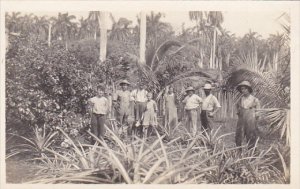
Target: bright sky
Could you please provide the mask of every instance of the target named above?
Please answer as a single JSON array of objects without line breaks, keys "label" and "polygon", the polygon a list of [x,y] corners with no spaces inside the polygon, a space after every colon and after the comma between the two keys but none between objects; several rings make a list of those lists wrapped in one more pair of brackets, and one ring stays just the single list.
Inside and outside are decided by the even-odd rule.
[{"label": "bright sky", "polygon": [[[266,11],[262,12],[256,12],[252,11],[250,12],[245,11],[241,12],[223,12],[224,20],[222,27],[229,31],[233,33],[238,37],[242,37],[244,34],[248,33],[251,28],[251,32],[256,32],[260,34],[263,38],[267,38],[271,34],[276,34],[277,32],[282,33],[283,31],[280,25],[279,21],[276,21],[277,18],[281,16],[283,12]],[[181,27],[182,23],[185,23],[185,28],[196,25],[189,20],[188,12],[164,12],[165,17],[161,19],[162,21],[171,23],[175,32],[177,33],[181,31]],[[136,16],[138,15],[138,12],[111,12],[117,21],[120,17],[124,17],[132,21],[134,26],[137,22]],[[75,15],[78,19],[81,17],[87,18],[89,12],[69,12],[69,14]],[[43,15],[55,16],[59,13],[50,12],[48,13],[33,13],[40,16]],[[108,19],[107,25],[111,27],[111,21],[112,20]]]}]

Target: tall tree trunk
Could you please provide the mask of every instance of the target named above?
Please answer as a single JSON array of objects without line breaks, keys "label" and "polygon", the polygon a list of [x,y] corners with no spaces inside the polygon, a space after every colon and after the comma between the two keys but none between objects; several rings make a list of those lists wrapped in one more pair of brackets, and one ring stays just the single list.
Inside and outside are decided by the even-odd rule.
[{"label": "tall tree trunk", "polygon": [[276,73],[278,70],[278,52],[275,52],[275,54],[273,55],[274,69]]},{"label": "tall tree trunk", "polygon": [[213,44],[213,53],[212,58],[213,68],[216,68],[215,54],[217,53],[215,53],[216,49],[216,40],[217,32],[216,27],[214,27],[214,31]]},{"label": "tall tree trunk", "polygon": [[219,60],[219,68],[222,72],[223,66],[223,60],[222,55]]},{"label": "tall tree trunk", "polygon": [[226,57],[226,68],[228,68],[230,63],[230,58],[231,54],[229,52]]},{"label": "tall tree trunk", "polygon": [[100,12],[100,24],[99,24],[101,28],[100,29],[100,58],[99,56],[100,62],[102,62],[106,60],[107,46],[107,31],[106,22],[107,12]]},{"label": "tall tree trunk", "polygon": [[50,22],[49,24],[48,37],[48,45],[50,48],[51,44],[51,32],[52,26]]},{"label": "tall tree trunk", "polygon": [[146,14],[145,12],[141,12],[140,15],[141,15],[140,28],[140,62],[141,64],[145,64],[146,60],[145,59],[146,43]]},{"label": "tall tree trunk", "polygon": [[97,28],[94,34],[94,40],[96,40],[97,36]]},{"label": "tall tree trunk", "polygon": [[214,49],[210,48],[210,57],[209,68],[213,68],[213,50]]}]

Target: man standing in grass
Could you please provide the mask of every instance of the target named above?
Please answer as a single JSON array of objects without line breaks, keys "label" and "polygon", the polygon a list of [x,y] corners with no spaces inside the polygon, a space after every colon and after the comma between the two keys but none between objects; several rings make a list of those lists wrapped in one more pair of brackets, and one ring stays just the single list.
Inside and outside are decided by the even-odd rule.
[{"label": "man standing in grass", "polygon": [[102,86],[98,86],[97,89],[97,95],[89,100],[89,107],[91,115],[91,127],[92,133],[98,137],[99,138],[103,138],[104,136],[105,130],[104,126],[106,118],[106,114],[108,113],[109,109],[109,104],[107,98],[104,97],[104,89]]},{"label": "man standing in grass", "polygon": [[239,84],[238,83],[237,90],[243,95],[240,99],[237,104],[237,109],[238,119],[236,133],[236,138],[235,138],[237,146],[241,146],[244,138],[244,135],[249,144],[249,148],[253,148],[258,138],[258,131],[256,123],[258,117],[257,116],[255,112],[255,110],[260,108],[260,103],[258,99],[252,95],[250,94],[254,91],[253,90],[249,81],[244,81]]},{"label": "man standing in grass", "polygon": [[119,121],[121,125],[126,124],[128,124],[128,118],[130,111],[130,91],[128,90],[128,86],[131,84],[126,80],[122,80],[120,83],[121,88],[122,89],[117,91],[115,96],[114,97],[114,104],[117,106],[118,112],[117,120]]},{"label": "man standing in grass", "polygon": [[213,121],[212,119],[221,106],[219,102],[215,96],[211,94],[212,87],[211,84],[207,83],[208,84],[205,84],[203,89],[204,89],[205,96],[206,96],[203,101],[201,114],[200,116],[201,118],[202,128],[207,132],[211,130],[213,125]]},{"label": "man standing in grass", "polygon": [[146,89],[145,88],[145,84],[144,86],[141,82],[140,84],[139,82],[138,89],[133,90],[131,94],[131,98],[134,104],[134,112],[135,122],[137,127],[141,125],[141,118],[144,112],[146,105],[147,97],[147,93],[148,93]]},{"label": "man standing in grass", "polygon": [[187,117],[187,128],[188,126],[190,132],[192,128],[192,132],[193,136],[196,136],[197,132],[197,123],[199,112],[201,111],[202,99],[202,98],[195,94],[195,90],[193,87],[189,87],[186,89],[186,93],[188,94],[183,101],[183,102],[185,105],[185,109]]}]

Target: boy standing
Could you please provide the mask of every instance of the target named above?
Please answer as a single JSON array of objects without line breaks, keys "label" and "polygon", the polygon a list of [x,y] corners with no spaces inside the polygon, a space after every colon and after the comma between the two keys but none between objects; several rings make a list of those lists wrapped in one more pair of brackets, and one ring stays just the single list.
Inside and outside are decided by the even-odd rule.
[{"label": "boy standing", "polygon": [[98,137],[101,138],[103,138],[105,131],[104,125],[106,118],[106,114],[108,113],[109,109],[109,104],[107,98],[104,97],[104,91],[103,87],[98,86],[97,89],[97,96],[94,97],[88,100],[91,114],[91,125],[92,133]]}]

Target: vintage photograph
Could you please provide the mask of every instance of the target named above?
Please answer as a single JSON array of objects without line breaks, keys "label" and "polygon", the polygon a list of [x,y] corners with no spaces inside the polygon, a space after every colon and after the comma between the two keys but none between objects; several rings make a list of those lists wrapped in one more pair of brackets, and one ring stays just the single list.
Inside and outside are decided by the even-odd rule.
[{"label": "vintage photograph", "polygon": [[281,184],[290,185],[291,139],[290,102],[291,92],[291,14],[288,9],[284,11],[226,11],[204,10],[165,11],[158,10],[142,11],[10,11],[5,11],[5,171],[7,184]]}]

